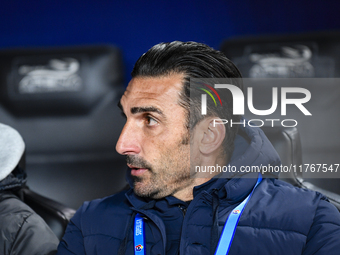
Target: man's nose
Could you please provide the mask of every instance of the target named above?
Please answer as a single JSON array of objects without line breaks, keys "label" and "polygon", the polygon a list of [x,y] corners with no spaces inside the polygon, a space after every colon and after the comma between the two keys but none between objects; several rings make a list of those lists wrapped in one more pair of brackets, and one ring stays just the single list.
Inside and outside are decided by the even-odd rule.
[{"label": "man's nose", "polygon": [[127,122],[124,127],[117,142],[116,146],[116,150],[119,154],[124,155],[139,154],[140,152],[140,144],[138,138],[138,132],[136,129],[137,127],[128,122]]}]

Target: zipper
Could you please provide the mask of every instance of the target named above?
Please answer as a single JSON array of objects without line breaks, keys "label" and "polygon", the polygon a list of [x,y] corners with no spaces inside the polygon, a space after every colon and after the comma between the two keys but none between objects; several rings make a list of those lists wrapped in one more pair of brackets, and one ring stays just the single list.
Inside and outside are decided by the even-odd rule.
[{"label": "zipper", "polygon": [[179,209],[182,211],[183,215],[184,218],[187,211],[187,207],[186,207],[182,205],[178,205]]},{"label": "zipper", "polygon": [[[181,237],[179,247],[179,253],[177,254],[185,254],[184,249],[184,244],[183,237],[184,237],[187,230],[188,219],[189,220],[191,219],[187,217],[184,217],[182,224]],[[181,206],[178,207],[182,210],[184,216],[186,215],[188,208],[189,210],[189,216],[191,215],[193,207],[194,209],[196,205],[202,198],[202,192],[195,197],[194,198],[187,207]],[[186,210],[183,210],[184,209]]]}]

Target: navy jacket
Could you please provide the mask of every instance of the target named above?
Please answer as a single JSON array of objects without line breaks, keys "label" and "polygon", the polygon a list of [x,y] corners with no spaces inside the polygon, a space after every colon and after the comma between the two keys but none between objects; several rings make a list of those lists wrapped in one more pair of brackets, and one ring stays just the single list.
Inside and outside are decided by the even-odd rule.
[{"label": "navy jacket", "polygon": [[[144,199],[135,195],[131,189],[109,197],[84,203],[72,219],[58,248],[58,254],[101,254],[134,254],[133,233],[134,218],[137,212],[145,216],[145,224],[146,254],[213,254],[227,217],[234,208],[245,199],[256,183],[256,174],[248,173],[243,176],[248,178],[239,178],[242,173],[235,173],[235,176],[227,175],[222,178],[215,178],[204,184],[194,188],[194,198],[189,205],[171,196],[158,200]],[[239,221],[229,253],[235,255],[248,254],[290,254],[340,254],[340,215],[336,208],[328,202],[324,196],[318,193],[297,188],[274,178],[265,178],[254,191]],[[261,130],[256,128],[242,128],[235,142],[235,148],[230,164],[239,168],[243,166],[280,165],[279,157]]]}]

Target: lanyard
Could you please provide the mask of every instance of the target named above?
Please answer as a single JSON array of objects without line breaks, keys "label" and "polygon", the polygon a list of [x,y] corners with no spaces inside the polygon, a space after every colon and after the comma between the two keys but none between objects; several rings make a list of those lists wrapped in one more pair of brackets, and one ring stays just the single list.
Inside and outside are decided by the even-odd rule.
[{"label": "lanyard", "polygon": [[134,233],[134,247],[135,255],[145,255],[145,251],[144,234],[144,221],[141,215],[139,213],[135,216]]},{"label": "lanyard", "polygon": [[215,255],[225,255],[229,253],[229,250],[234,236],[239,219],[246,205],[253,193],[255,189],[262,180],[262,177],[260,173],[258,177],[257,182],[254,187],[250,194],[230,213],[226,222],[223,230],[216,250]]},{"label": "lanyard", "polygon": [[[224,255],[228,254],[231,245],[236,229],[240,217],[247,203],[251,197],[255,189],[262,180],[260,172],[258,177],[257,182],[254,187],[250,194],[236,207],[232,211],[228,217],[223,230],[216,250],[215,255]],[[145,255],[144,225],[144,221],[140,213],[138,213],[135,218],[134,231],[134,255]]]}]

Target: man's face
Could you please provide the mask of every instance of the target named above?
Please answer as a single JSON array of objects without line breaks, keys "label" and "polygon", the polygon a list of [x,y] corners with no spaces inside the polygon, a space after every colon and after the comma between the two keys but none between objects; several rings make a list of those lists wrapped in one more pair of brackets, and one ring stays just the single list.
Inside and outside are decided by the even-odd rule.
[{"label": "man's face", "polygon": [[173,74],[168,76],[156,77],[138,77],[132,79],[120,101],[123,112],[127,119],[116,146],[116,150],[121,154],[127,156],[127,161],[128,165],[131,169],[131,175],[134,180],[134,192],[139,196],[155,198],[161,198],[175,193],[187,187],[192,181],[190,178],[190,159],[189,134],[185,125],[186,116],[185,109],[178,104],[179,94],[182,88],[183,80],[183,74]]}]

